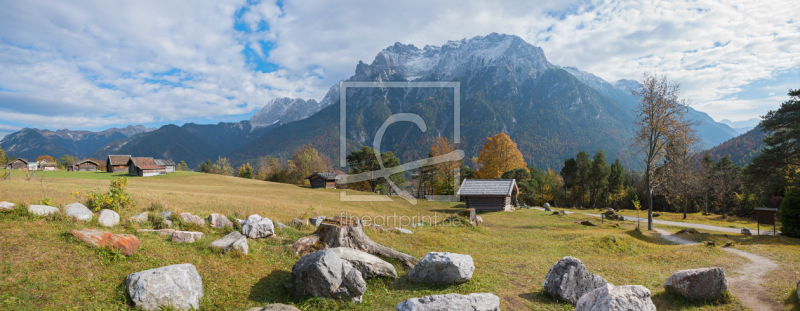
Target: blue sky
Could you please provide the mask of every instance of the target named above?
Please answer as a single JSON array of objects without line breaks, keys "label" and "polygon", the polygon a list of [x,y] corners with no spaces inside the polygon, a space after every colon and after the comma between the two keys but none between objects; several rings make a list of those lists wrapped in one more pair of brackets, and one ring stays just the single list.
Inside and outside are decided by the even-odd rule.
[{"label": "blue sky", "polygon": [[789,88],[800,88],[800,3],[796,1],[772,1],[753,4],[748,1],[544,1],[402,1],[380,3],[372,1],[124,1],[2,1],[0,13],[0,137],[24,127],[98,130],[135,124],[158,126],[167,124],[231,122],[247,119],[274,98],[295,97],[320,100],[333,84],[352,75],[359,60],[369,63],[379,51],[397,42],[425,46],[497,32],[516,35],[544,50],[548,60],[557,65],[576,67],[610,81],[639,78],[647,71],[659,72],[681,83],[684,97],[690,99],[693,107],[717,119],[744,120],[757,117],[781,105]]}]

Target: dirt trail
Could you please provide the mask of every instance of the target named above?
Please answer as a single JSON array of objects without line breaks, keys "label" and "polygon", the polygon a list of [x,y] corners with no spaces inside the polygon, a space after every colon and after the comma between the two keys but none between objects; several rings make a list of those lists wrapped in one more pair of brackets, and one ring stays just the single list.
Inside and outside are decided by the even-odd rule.
[{"label": "dirt trail", "polygon": [[[752,310],[758,311],[765,310],[783,310],[782,306],[776,302],[770,299],[766,292],[759,285],[763,282],[763,278],[767,273],[779,267],[776,263],[763,257],[736,249],[725,247],[721,248],[726,251],[748,259],[752,262],[743,265],[734,271],[737,275],[733,277],[728,276],[727,279],[730,292],[746,306]],[[691,245],[700,243],[687,240],[671,234],[663,229],[655,228],[655,231],[661,234],[661,237],[674,243]]]}]

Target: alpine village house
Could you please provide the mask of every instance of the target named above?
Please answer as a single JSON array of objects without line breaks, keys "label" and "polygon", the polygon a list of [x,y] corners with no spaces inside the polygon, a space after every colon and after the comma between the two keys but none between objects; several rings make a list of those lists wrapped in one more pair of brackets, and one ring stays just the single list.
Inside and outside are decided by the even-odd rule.
[{"label": "alpine village house", "polygon": [[336,189],[336,180],[339,178],[336,173],[330,172],[316,172],[311,175],[305,178],[309,180],[311,188],[321,188]]},{"label": "alpine village house", "polygon": [[131,157],[130,155],[108,155],[106,162],[106,172],[115,173],[120,173],[129,171],[128,163]]},{"label": "alpine village house", "polygon": [[519,190],[515,180],[511,179],[504,180],[498,179],[487,180],[473,179],[466,179],[462,184],[458,192],[459,196],[465,198],[466,204],[466,208],[473,208],[477,211],[512,211],[518,206],[517,197]]}]

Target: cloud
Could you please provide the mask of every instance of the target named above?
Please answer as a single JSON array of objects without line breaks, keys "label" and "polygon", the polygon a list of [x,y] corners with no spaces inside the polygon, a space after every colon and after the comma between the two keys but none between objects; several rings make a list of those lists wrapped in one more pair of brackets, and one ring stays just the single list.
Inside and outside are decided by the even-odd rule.
[{"label": "cloud", "polygon": [[[749,1],[534,1],[396,1],[392,2],[300,0],[277,2],[228,1],[121,1],[11,1],[0,12],[0,122],[43,128],[89,128],[253,113],[275,97],[296,97],[321,99],[331,85],[352,75],[359,60],[369,63],[380,50],[399,41],[423,47],[495,32],[518,35],[529,43],[542,47],[551,63],[577,67],[611,81],[622,78],[639,78],[648,70],[666,74],[681,83],[686,97],[715,118],[748,119],[775,107],[775,96],[739,99],[750,82],[775,78],[777,73],[800,66],[800,29],[793,16],[800,8],[796,0],[753,4]],[[785,94],[783,89],[770,92]]]}]

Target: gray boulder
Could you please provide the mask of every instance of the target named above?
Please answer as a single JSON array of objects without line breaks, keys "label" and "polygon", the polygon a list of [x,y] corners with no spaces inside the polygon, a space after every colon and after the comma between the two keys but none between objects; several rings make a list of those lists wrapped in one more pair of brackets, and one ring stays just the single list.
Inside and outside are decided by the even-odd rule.
[{"label": "gray boulder", "polygon": [[675,294],[681,295],[689,299],[702,300],[713,299],[719,297],[723,291],[727,290],[727,283],[724,270],[718,267],[705,268],[684,270],[675,272],[667,279],[663,285],[666,291]]},{"label": "gray boulder", "polygon": [[627,311],[631,310],[644,311],[656,311],[656,308],[651,299],[651,292],[646,288],[640,285],[628,285],[615,287],[607,283],[606,285],[582,296],[577,303],[575,311]]},{"label": "gray boulder", "polygon": [[52,214],[59,212],[59,209],[55,207],[43,205],[30,205],[28,208],[28,212],[32,214],[40,216],[44,216]]},{"label": "gray boulder", "polygon": [[550,210],[551,207],[549,203],[544,203],[543,208],[546,210]]},{"label": "gray boulder", "polygon": [[69,218],[81,221],[87,221],[92,219],[94,215],[86,206],[80,203],[73,203],[65,206],[65,215]]},{"label": "gray boulder", "polygon": [[366,279],[377,277],[384,277],[399,278],[393,265],[371,254],[350,248],[344,247],[329,248],[334,252],[342,259],[350,263],[353,267],[361,272],[362,276]]},{"label": "gray boulder", "polygon": [[288,227],[284,224],[280,222],[276,222],[276,225],[278,229],[284,229]]},{"label": "gray boulder", "polygon": [[297,297],[323,297],[360,303],[366,290],[366,284],[360,272],[348,262],[343,260],[333,251],[328,249],[306,254],[297,261],[292,268],[292,281],[286,286],[290,293]]},{"label": "gray boulder", "polygon": [[136,307],[146,310],[159,310],[170,306],[178,310],[199,309],[200,300],[203,296],[203,290],[202,279],[193,265],[188,263],[162,267],[130,274],[125,280],[127,291],[132,301]]},{"label": "gray boulder", "polygon": [[193,215],[189,213],[182,213],[178,215],[184,222],[189,223],[193,223],[201,226],[205,226],[205,220],[199,217],[200,216]]},{"label": "gray boulder", "polygon": [[15,208],[15,204],[10,202],[3,201],[1,202],[0,203],[0,210],[10,210]]},{"label": "gray boulder", "polygon": [[226,216],[215,213],[212,213],[207,219],[211,227],[216,228],[233,227],[233,224]]},{"label": "gray boulder", "polygon": [[242,233],[249,238],[254,239],[262,238],[274,235],[274,226],[272,221],[267,218],[263,218],[256,214],[250,216],[242,222]]},{"label": "gray boulder", "polygon": [[98,221],[98,223],[106,227],[112,227],[118,225],[120,220],[120,215],[115,212],[111,210],[107,209],[104,209],[99,212]]},{"label": "gray boulder", "polygon": [[413,234],[413,231],[411,231],[407,229],[396,227],[393,228],[393,229],[398,232],[405,234]]},{"label": "gray boulder", "polygon": [[567,256],[558,261],[548,272],[542,286],[545,292],[552,296],[566,300],[571,304],[575,305],[582,296],[608,284],[606,280],[599,276],[592,274],[582,263],[579,259],[573,257]]},{"label": "gray boulder", "polygon": [[226,236],[211,243],[210,246],[213,248],[221,249],[228,253],[232,249],[236,250],[239,254],[247,255],[249,251],[248,242],[246,237],[237,231],[234,231]]},{"label": "gray boulder", "polygon": [[143,212],[135,215],[128,218],[128,221],[135,222],[140,223],[138,222],[143,222],[148,220],[148,214],[147,212]]},{"label": "gray boulder", "polygon": [[159,217],[160,216],[165,219],[167,219],[173,214],[172,211],[164,211],[160,213],[159,212]]},{"label": "gray boulder", "polygon": [[752,235],[750,230],[748,228],[744,228],[741,230],[741,234],[746,235]]},{"label": "gray boulder", "polygon": [[467,295],[454,294],[434,295],[417,298],[412,298],[404,301],[396,305],[395,309],[398,311],[459,311],[463,310],[480,311],[499,311],[500,298],[492,293],[482,293],[478,294],[474,293]]},{"label": "gray boulder", "polygon": [[181,243],[193,243],[198,240],[204,238],[204,233],[200,232],[180,231],[174,231],[172,234],[172,242]]},{"label": "gray boulder", "polygon": [[156,233],[163,236],[168,235],[172,236],[175,231],[174,229],[137,229],[137,232],[150,233]]},{"label": "gray boulder", "polygon": [[310,218],[309,219],[309,223],[315,227],[319,227],[322,223],[327,217],[325,216],[316,216],[318,217]]},{"label": "gray boulder", "polygon": [[409,281],[441,285],[466,282],[471,279],[475,268],[472,257],[469,255],[457,254],[445,252],[430,252],[421,259],[408,274]]}]

